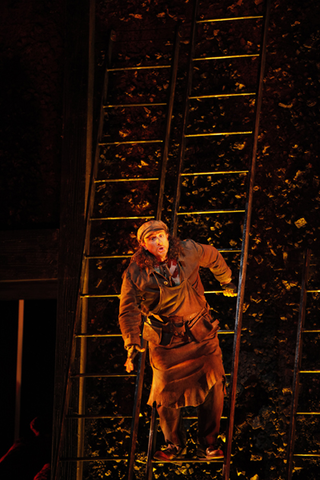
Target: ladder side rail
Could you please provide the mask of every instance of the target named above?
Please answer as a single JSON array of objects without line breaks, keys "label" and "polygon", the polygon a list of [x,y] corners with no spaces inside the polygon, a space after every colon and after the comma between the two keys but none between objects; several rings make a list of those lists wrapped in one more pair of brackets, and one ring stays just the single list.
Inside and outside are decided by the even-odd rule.
[{"label": "ladder side rail", "polygon": [[[80,417],[77,421],[77,457],[84,457],[85,419]],[[79,378],[78,387],[78,406],[77,410],[79,415],[85,415],[85,397],[86,379],[84,376]],[[80,375],[85,375],[87,362],[87,337],[80,337],[79,370]],[[84,298],[80,299],[81,305],[80,313],[81,311],[80,332],[87,332],[88,298]],[[76,479],[81,480],[83,475],[83,462],[77,462]],[[88,272],[88,261],[86,261],[85,276],[83,286],[86,292],[89,277]]]},{"label": "ladder side rail", "polygon": [[103,129],[105,112],[104,107],[106,101],[108,89],[110,65],[112,61],[112,52],[114,32],[110,30],[107,47],[107,52],[101,98],[99,110],[99,118],[95,146],[95,154],[90,177],[90,182],[86,214],[86,233],[83,253],[85,257],[84,262],[90,253],[90,241],[91,219],[94,205],[95,193],[95,186],[98,168],[102,137],[103,137]]},{"label": "ladder side rail", "polygon": [[161,170],[157,210],[156,219],[161,221],[161,216],[162,212],[165,183],[165,179],[167,167],[168,154],[170,137],[172,116],[175,93],[177,80],[178,62],[180,45],[180,27],[178,26],[175,31],[174,46],[174,51],[171,74],[169,92],[169,98],[167,111],[166,124],[166,130],[163,148],[162,157]]},{"label": "ladder side rail", "polygon": [[[109,73],[105,70],[102,88],[102,93],[100,103],[98,127],[94,159],[93,163],[91,167],[90,176],[88,181],[89,187],[87,195],[86,226],[81,278],[82,279],[81,294],[87,294],[89,286],[89,265],[91,226],[90,219],[92,216],[95,194],[95,182],[97,175],[99,160],[100,148],[99,144],[102,137],[104,118],[104,105],[106,101],[108,87]],[[77,448],[77,457],[81,458],[84,457],[85,425],[85,411],[86,406],[85,403],[86,381],[85,377],[87,361],[87,337],[80,338],[79,367],[79,371],[80,375],[78,389],[78,412],[79,416],[78,421]],[[83,296],[80,300],[81,304],[80,313],[81,317],[80,326],[81,333],[87,333],[88,303],[88,298]],[[106,66],[110,66],[112,54],[112,40],[113,34],[110,30],[107,48]],[[77,462],[76,476],[77,480],[82,480],[83,474],[83,462]],[[91,71],[93,67],[93,62],[91,58]],[[89,72],[89,76],[93,78],[93,73]],[[91,142],[86,148],[92,148]],[[92,112],[90,116],[92,122]]]},{"label": "ladder side rail", "polygon": [[100,108],[100,115],[96,146],[95,151],[95,155],[91,170],[91,177],[87,193],[85,215],[85,226],[83,242],[83,253],[80,268],[80,274],[77,281],[78,285],[77,289],[78,293],[74,314],[74,320],[69,342],[70,346],[68,356],[68,372],[65,385],[63,399],[62,414],[61,418],[57,444],[56,455],[53,460],[52,478],[58,480],[59,461],[62,455],[62,450],[63,444],[62,440],[65,427],[65,422],[69,406],[70,394],[70,384],[69,379],[71,375],[73,356],[74,358],[75,346],[73,340],[75,337],[77,327],[81,318],[81,297],[83,286],[83,282],[86,277],[85,273],[87,268],[87,258],[86,254],[89,247],[90,231],[90,215],[91,217],[94,201],[94,180],[97,170],[99,158],[101,134],[102,133],[104,112],[103,108],[103,104],[106,97],[108,85],[108,65],[111,60],[112,32],[110,32],[108,43],[108,55],[106,61],[106,67],[104,77],[102,98]]},{"label": "ladder side rail", "polygon": [[224,480],[228,480],[230,475],[230,470],[231,452],[234,423],[236,392],[241,337],[242,319],[246,277],[249,243],[249,235],[251,222],[253,198],[253,192],[256,164],[256,157],[261,108],[262,102],[263,81],[266,57],[266,48],[268,27],[270,14],[270,8],[271,0],[266,0],[263,28],[262,36],[260,62],[259,67],[257,95],[255,109],[255,118],[253,134],[253,143],[247,193],[247,198],[245,210],[244,226],[242,242],[242,250],[240,264],[237,303],[236,307],[235,330],[233,349],[232,367],[230,385],[229,410],[227,433],[226,452],[223,470],[223,476]]},{"label": "ladder side rail", "polygon": [[186,132],[189,109],[189,99],[191,92],[192,83],[193,61],[195,46],[196,28],[197,24],[196,20],[197,16],[199,0],[194,0],[192,23],[188,63],[187,81],[184,104],[183,122],[181,132],[181,136],[179,148],[179,161],[177,175],[177,181],[172,214],[172,220],[171,231],[174,236],[177,232],[178,216],[178,212],[181,193],[181,176],[185,153]]},{"label": "ladder side rail", "polygon": [[149,437],[148,446],[147,462],[146,467],[146,480],[152,480],[153,473],[152,464],[152,455],[154,451],[156,440],[157,429],[156,428],[156,402],[154,402],[152,407],[152,411],[150,425]]},{"label": "ladder side rail", "polygon": [[[185,99],[185,104],[182,131],[179,154],[179,169],[174,202],[171,232],[175,235],[177,228],[177,213],[180,197],[179,190],[181,187],[181,175],[185,146],[185,131],[188,114],[188,99],[191,90],[192,72],[192,60],[193,56],[196,22],[196,15],[198,7],[198,0],[195,0],[193,13],[192,40],[190,46],[189,61],[187,81],[187,87]],[[152,480],[153,474],[152,461],[152,457],[155,446],[156,436],[156,407],[153,403],[150,425],[147,459],[146,470],[146,480]],[[180,42],[179,33],[178,28],[176,32],[175,58],[171,82],[171,95],[173,95],[175,90],[178,61],[178,49],[177,42]],[[161,178],[158,202],[157,219],[161,219],[162,202],[164,191],[164,176],[166,172],[166,164],[162,166]],[[168,120],[171,125],[172,111],[174,98],[172,96],[172,102],[169,101],[169,109],[171,109],[171,115],[168,114]],[[163,158],[167,163],[167,152],[165,152],[169,144],[164,146],[164,154]]]},{"label": "ladder side rail", "polygon": [[138,370],[136,380],[135,392],[133,412],[132,417],[131,432],[130,447],[128,465],[128,480],[134,480],[134,464],[138,433],[139,421],[139,417],[141,405],[145,367],[147,350],[147,342],[141,337],[141,346],[146,350],[140,354]]},{"label": "ladder side rail", "polygon": [[305,320],[307,293],[308,274],[310,259],[310,251],[308,248],[304,254],[304,259],[302,276],[301,287],[299,312],[297,330],[296,344],[294,366],[292,393],[292,399],[289,429],[288,439],[287,460],[286,480],[291,480],[293,467],[293,457],[295,438],[295,434],[296,416],[298,404],[300,371],[302,351],[302,336]]}]

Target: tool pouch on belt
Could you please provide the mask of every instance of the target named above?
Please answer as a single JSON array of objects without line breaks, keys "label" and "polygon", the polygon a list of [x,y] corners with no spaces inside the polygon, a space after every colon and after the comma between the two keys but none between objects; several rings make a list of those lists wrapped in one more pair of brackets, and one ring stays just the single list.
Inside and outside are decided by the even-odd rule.
[{"label": "tool pouch on belt", "polygon": [[161,341],[162,337],[162,326],[160,322],[158,322],[159,326],[149,324],[149,323],[145,322],[143,328],[143,330],[142,335],[144,340],[148,341],[157,345],[159,345]]},{"label": "tool pouch on belt", "polygon": [[175,336],[181,338],[185,336],[185,323],[176,324],[171,321],[167,322],[161,322],[152,317],[149,321],[144,323],[142,335],[144,339],[157,345],[170,346]]},{"label": "tool pouch on belt", "polygon": [[198,317],[187,326],[188,332],[196,342],[200,342],[210,335],[210,337],[214,337],[219,328],[219,321],[217,320],[213,321],[210,314],[206,313]]}]

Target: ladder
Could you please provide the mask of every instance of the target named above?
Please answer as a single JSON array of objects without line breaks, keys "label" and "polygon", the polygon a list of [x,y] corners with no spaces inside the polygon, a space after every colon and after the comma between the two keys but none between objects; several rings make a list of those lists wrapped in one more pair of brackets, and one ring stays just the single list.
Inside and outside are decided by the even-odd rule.
[{"label": "ladder", "polygon": [[[232,363],[230,361],[229,416],[223,418],[227,423],[226,453],[223,468],[221,473],[224,479],[228,479],[230,474],[231,454],[238,366],[249,239],[255,169],[255,163],[262,96],[262,86],[264,70],[267,33],[270,11],[270,2],[266,1],[264,15],[230,18],[209,18],[203,14],[196,0],[194,7],[190,39],[189,57],[181,134],[179,145],[179,158],[177,180],[172,213],[172,232],[183,238],[188,235],[199,240],[199,218],[204,215],[206,228],[204,232],[203,244],[210,240],[208,230],[217,231],[215,224],[232,224],[233,236],[236,224],[243,227],[242,242],[239,246],[236,241],[218,234],[217,242],[222,244],[219,250],[228,258],[228,263],[235,266],[234,270],[239,271],[239,282],[234,329],[219,330],[219,337],[233,335]],[[253,53],[243,53],[206,55],[198,56],[197,49],[215,36],[220,22],[226,22],[230,28],[236,30],[233,25],[239,23],[243,29],[244,22],[254,22],[255,27],[260,21],[260,50]],[[229,69],[234,62],[248,62],[249,58],[251,66],[256,59],[256,84],[252,90],[242,83],[240,92],[236,85],[221,92],[221,84],[213,78],[218,72],[225,71],[225,61],[229,60]],[[237,160],[236,167],[227,166],[224,158],[224,169],[217,168],[219,162],[214,162],[212,157],[221,152],[221,157],[225,156],[226,146],[228,142],[234,145],[241,145],[240,149],[247,147],[249,151],[247,163]],[[152,480],[155,464],[172,463],[152,460],[156,442],[156,410],[153,406],[149,436],[146,476],[147,480]],[[230,118],[230,111],[235,112],[245,111],[245,119],[250,128],[244,129],[240,121],[236,129]],[[222,315],[223,308],[217,308],[216,290],[208,289],[205,293],[209,302],[222,318],[228,318],[228,314]],[[174,465],[193,464],[190,473],[194,471],[195,465],[209,462],[188,457],[183,460],[175,460]],[[200,79],[211,74],[213,82],[205,82],[204,91],[200,93],[201,83]],[[192,193],[198,194],[199,190],[204,192],[199,203],[199,197],[192,197]],[[203,119],[203,126],[195,131],[194,124],[200,125],[199,118]],[[226,189],[226,185],[233,191],[229,197]],[[196,417],[188,416],[184,420],[194,421]],[[239,248],[225,248],[228,243]],[[225,354],[224,343],[228,343],[221,340],[222,349]],[[209,209],[207,205],[215,205],[215,209]],[[187,474],[184,466],[180,473]],[[212,93],[212,83],[217,90]],[[199,210],[200,201],[203,205],[203,209]],[[195,159],[196,155],[200,156],[201,160]],[[238,239],[242,238],[239,232]],[[212,126],[213,119],[216,124]]]},{"label": "ladder", "polygon": [[[179,33],[178,29],[165,46],[169,60],[166,64],[147,61],[144,65],[139,64],[111,66],[112,48],[116,40],[114,32],[111,32],[107,54],[107,64],[104,77],[96,153],[88,196],[86,227],[77,313],[74,325],[68,377],[65,392],[64,410],[60,430],[57,459],[53,466],[53,478],[83,479],[101,478],[101,472],[106,470],[120,478],[132,478],[143,381],[144,357],[140,363],[139,375],[124,373],[125,353],[117,322],[117,315],[122,271],[133,251],[134,239],[132,234],[144,220],[155,217],[162,207],[158,199],[163,198],[164,182],[170,135],[173,103],[177,73],[177,62],[179,50]],[[141,82],[144,87],[130,96],[131,103],[126,98],[126,86]],[[128,43],[123,38],[117,45],[119,58],[125,55],[118,47],[125,49]],[[127,134],[126,125],[120,126],[122,122],[132,129],[131,136]],[[132,414],[132,400],[135,396],[134,414]],[[162,88],[159,95],[157,87],[161,82]],[[101,454],[96,455],[97,448]]]},{"label": "ladder", "polygon": [[304,256],[301,283],[300,304],[297,331],[292,390],[292,399],[288,441],[286,479],[291,480],[296,472],[302,471],[304,476],[311,478],[316,478],[320,462],[320,453],[317,446],[314,442],[314,437],[319,431],[320,412],[319,407],[319,388],[320,376],[319,345],[320,331],[319,318],[320,280],[317,276],[319,255],[306,249]]},{"label": "ladder", "polygon": [[[226,357],[225,366],[230,375],[229,414],[227,420],[227,448],[223,476],[229,478],[234,410],[246,269],[261,96],[268,12],[232,18],[205,17],[203,4],[194,1],[192,25],[183,25],[163,43],[162,58],[169,58],[167,63],[153,61],[159,53],[126,56],[130,40],[123,31],[120,37],[112,34],[113,58],[108,54],[95,160],[88,197],[87,222],[78,307],[74,325],[73,342],[58,452],[53,478],[84,479],[100,478],[106,473],[113,478],[134,478],[135,473],[151,464],[151,452],[139,451],[138,430],[143,429],[147,439],[150,421],[149,412],[139,411],[144,402],[144,373],[145,355],[141,356],[138,375],[124,373],[125,352],[117,324],[117,316],[121,276],[135,248],[135,231],[147,219],[160,218],[171,226],[171,231],[182,238],[189,237],[203,243],[213,243],[223,254],[234,273],[240,271],[237,305],[220,295],[209,276],[204,278],[207,299],[214,313],[224,318],[224,328],[220,331],[222,349]],[[234,47],[222,44],[231,30],[233,38],[248,38]],[[189,49],[187,55],[179,54],[180,39]],[[234,119],[236,113],[243,118],[245,126]],[[181,83],[186,91],[177,98]],[[211,54],[202,56],[204,45]],[[246,24],[246,35],[239,33]]]}]

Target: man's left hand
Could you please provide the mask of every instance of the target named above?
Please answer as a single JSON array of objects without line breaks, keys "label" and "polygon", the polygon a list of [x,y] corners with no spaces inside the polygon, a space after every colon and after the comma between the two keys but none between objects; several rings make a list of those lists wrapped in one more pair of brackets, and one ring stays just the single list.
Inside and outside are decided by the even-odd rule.
[{"label": "man's left hand", "polygon": [[237,296],[237,289],[236,285],[231,282],[227,284],[222,284],[221,286],[223,291],[223,295],[226,296],[232,297]]}]

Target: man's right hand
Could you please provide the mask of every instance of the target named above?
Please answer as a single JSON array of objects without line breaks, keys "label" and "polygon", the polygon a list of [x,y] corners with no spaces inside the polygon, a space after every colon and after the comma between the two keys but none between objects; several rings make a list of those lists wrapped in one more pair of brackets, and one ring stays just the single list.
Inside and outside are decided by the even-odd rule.
[{"label": "man's right hand", "polygon": [[145,348],[143,348],[136,344],[132,345],[130,345],[127,349],[127,359],[125,364],[126,370],[129,373],[134,370],[134,365],[133,361],[138,352],[144,352],[145,350]]},{"label": "man's right hand", "polygon": [[232,297],[237,296],[237,289],[236,285],[235,285],[231,282],[227,284],[221,284],[221,285],[223,291],[223,295],[226,296]]}]

